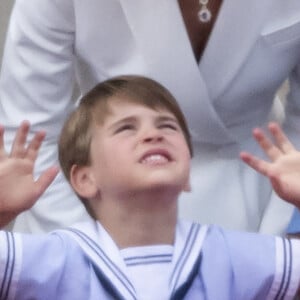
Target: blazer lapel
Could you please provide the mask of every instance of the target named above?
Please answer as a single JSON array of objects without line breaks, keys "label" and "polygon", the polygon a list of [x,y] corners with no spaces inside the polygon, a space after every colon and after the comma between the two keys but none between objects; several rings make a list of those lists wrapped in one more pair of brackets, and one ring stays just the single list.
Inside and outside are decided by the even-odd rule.
[{"label": "blazer lapel", "polygon": [[[126,16],[127,21],[145,63],[146,75],[157,80],[167,87],[173,94],[179,102],[183,111],[188,118],[189,126],[191,130],[192,136],[195,141],[202,141],[217,144],[224,144],[232,143],[233,139],[215,111],[208,93],[206,84],[200,71],[199,66],[194,57],[192,50],[177,1],[171,0],[157,1],[154,6],[153,1],[145,0],[134,1],[130,0],[120,0],[120,3]],[[165,50],[170,48],[170,52]]]},{"label": "blazer lapel", "polygon": [[251,48],[262,28],[264,22],[272,4],[273,0],[253,0],[249,1],[233,0],[224,0],[220,13],[200,63],[200,70],[205,78],[214,78],[214,80],[208,80],[207,83],[212,99],[218,97],[230,83],[238,72],[240,67],[246,59]]}]

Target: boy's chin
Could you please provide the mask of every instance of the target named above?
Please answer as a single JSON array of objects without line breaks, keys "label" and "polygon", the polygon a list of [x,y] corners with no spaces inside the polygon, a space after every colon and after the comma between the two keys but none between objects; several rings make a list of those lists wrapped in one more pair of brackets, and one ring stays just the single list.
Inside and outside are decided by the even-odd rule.
[{"label": "boy's chin", "polygon": [[189,192],[190,190],[190,188],[186,186],[186,184],[170,182],[166,181],[160,181],[156,182],[153,182],[145,187],[146,190],[155,191],[165,192],[169,191],[171,193],[177,193],[178,195],[183,192]]}]

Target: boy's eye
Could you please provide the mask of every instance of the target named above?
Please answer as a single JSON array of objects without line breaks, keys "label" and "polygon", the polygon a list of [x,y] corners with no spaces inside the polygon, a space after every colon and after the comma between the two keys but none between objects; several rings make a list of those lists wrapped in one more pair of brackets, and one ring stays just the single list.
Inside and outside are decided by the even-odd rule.
[{"label": "boy's eye", "polygon": [[127,130],[133,130],[135,128],[134,125],[130,124],[125,124],[116,129],[115,133],[119,133]]},{"label": "boy's eye", "polygon": [[175,123],[163,123],[158,127],[163,128],[169,129],[177,131],[178,129],[178,125]]}]

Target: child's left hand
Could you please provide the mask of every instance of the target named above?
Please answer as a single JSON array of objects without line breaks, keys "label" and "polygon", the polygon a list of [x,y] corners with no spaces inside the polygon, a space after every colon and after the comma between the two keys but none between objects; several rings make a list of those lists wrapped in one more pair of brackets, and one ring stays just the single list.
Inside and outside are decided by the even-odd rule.
[{"label": "child's left hand", "polygon": [[34,164],[38,154],[38,151],[45,136],[45,133],[41,131],[35,134],[31,141],[26,146],[26,141],[30,124],[27,122],[23,122],[20,126],[15,137],[10,154],[7,154],[4,148],[4,143],[3,138],[4,132],[4,128],[0,125],[0,227],[1,227],[7,224],[21,212],[31,207],[38,199],[54,179],[58,172],[58,167],[52,167],[47,170],[35,181],[33,175]]},{"label": "child's left hand", "polygon": [[265,161],[246,152],[241,152],[240,157],[244,162],[257,171],[269,178],[274,189],[278,196],[300,208],[300,152],[295,149],[294,147],[285,135],[279,125],[275,123],[270,123],[268,127],[269,130],[274,139],[274,143],[264,134],[262,130],[257,128],[253,130],[253,136],[270,159],[270,162]]}]

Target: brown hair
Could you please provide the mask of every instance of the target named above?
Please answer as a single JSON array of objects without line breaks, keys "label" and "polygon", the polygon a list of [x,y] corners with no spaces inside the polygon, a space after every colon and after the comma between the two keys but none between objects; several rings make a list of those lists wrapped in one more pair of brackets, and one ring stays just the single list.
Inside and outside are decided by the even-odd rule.
[{"label": "brown hair", "polygon": [[84,96],[82,98],[78,106],[70,115],[66,121],[61,132],[59,143],[59,161],[63,172],[66,178],[70,181],[70,172],[73,165],[84,166],[90,165],[91,161],[90,155],[91,133],[92,124],[102,124],[110,113],[109,106],[109,100],[113,97],[117,96],[129,102],[136,103],[155,109],[165,108],[175,116],[183,132],[192,157],[192,146],[189,131],[183,114],[178,104],[175,99],[168,90],[154,80],[140,76],[119,76],[105,81],[98,84]]}]

